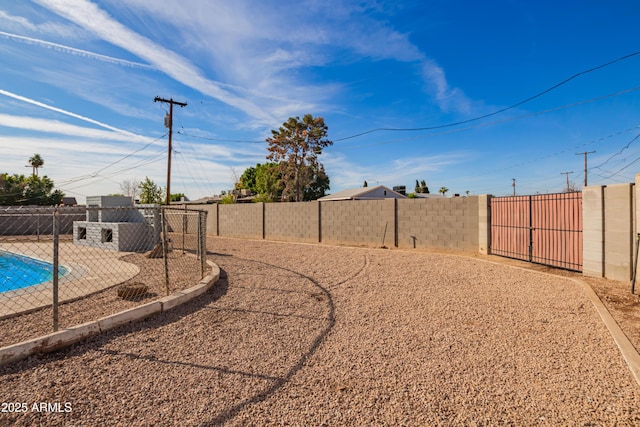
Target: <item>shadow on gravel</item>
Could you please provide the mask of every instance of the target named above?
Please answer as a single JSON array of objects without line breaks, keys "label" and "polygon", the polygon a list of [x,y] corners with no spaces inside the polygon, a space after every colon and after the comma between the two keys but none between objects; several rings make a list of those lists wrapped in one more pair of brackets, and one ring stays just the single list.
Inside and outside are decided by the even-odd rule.
[{"label": "shadow on gravel", "polygon": [[[291,367],[283,377],[274,379],[274,383],[269,387],[264,390],[257,393],[252,397],[243,401],[228,409],[212,419],[198,424],[201,426],[216,426],[232,420],[236,416],[245,408],[252,405],[263,401],[276,392],[289,381],[298,371],[302,369],[306,362],[315,352],[320,346],[326,337],[333,328],[336,322],[335,317],[335,307],[332,296],[328,290],[317,282],[314,278],[294,270],[260,261],[241,258],[235,258],[244,261],[259,264],[276,269],[283,270],[296,275],[312,283],[324,297],[329,311],[326,320],[328,324],[315,338],[308,349],[300,358],[296,364]],[[318,294],[310,294],[313,296]]]},{"label": "shadow on gravel", "polygon": [[228,282],[226,273],[220,268],[220,277],[209,291],[186,303],[164,313],[160,313],[136,323],[122,326],[87,339],[66,348],[49,353],[42,353],[0,368],[0,375],[11,374],[27,369],[31,369],[47,363],[65,359],[67,357],[80,355],[90,350],[99,351],[101,347],[116,338],[149,329],[158,328],[176,321],[187,315],[196,312],[225,295],[228,289]]}]

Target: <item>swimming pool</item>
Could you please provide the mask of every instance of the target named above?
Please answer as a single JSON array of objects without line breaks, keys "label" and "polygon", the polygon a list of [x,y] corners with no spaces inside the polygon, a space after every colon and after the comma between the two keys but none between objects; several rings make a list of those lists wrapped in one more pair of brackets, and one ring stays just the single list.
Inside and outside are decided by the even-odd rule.
[{"label": "swimming pool", "polygon": [[[51,281],[53,277],[53,265],[49,263],[19,254],[0,250],[0,293],[24,288],[45,282]],[[67,271],[64,267],[59,266],[58,277],[62,277]]]}]

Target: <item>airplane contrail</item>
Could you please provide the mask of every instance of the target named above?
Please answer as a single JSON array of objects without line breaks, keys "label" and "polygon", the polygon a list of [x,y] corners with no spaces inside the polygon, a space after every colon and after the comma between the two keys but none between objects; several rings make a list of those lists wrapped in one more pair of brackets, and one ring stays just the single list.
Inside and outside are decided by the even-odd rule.
[{"label": "airplane contrail", "polygon": [[123,65],[136,68],[151,69],[156,69],[152,66],[147,64],[126,60],[105,55],[64,45],[43,40],[0,31],[0,35],[9,38],[23,41],[29,43],[39,44],[48,47],[62,50],[74,54],[89,57],[103,61],[115,64]]},{"label": "airplane contrail", "polygon": [[98,121],[63,109],[48,105],[38,101],[1,89],[0,90],[0,95],[2,95],[43,108],[52,111],[56,112],[90,123],[115,132],[128,135],[137,138],[147,138],[125,130],[120,129]]}]

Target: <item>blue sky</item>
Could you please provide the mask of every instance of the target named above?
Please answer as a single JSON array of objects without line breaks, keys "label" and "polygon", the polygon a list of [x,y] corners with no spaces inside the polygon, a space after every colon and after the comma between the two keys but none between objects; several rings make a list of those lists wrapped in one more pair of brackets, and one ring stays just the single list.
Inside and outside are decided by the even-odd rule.
[{"label": "blue sky", "polygon": [[194,199],[228,190],[246,167],[265,162],[267,136],[291,116],[324,116],[333,144],[320,157],[329,175],[333,192],[367,183],[413,187],[416,179],[425,180],[433,193],[444,185],[452,193],[511,195],[513,177],[518,195],[563,191],[566,172],[578,188],[584,180],[582,152],[589,151],[589,184],[632,183],[640,163],[640,82],[639,3],[635,1],[461,1],[427,0],[406,1],[264,0],[207,1],[203,0],[104,0],[0,0],[0,172],[28,174],[27,159],[38,152],[46,162],[39,174],[48,176],[68,195],[83,201],[86,195],[119,193],[122,180],[148,178],[166,186],[167,140],[163,121],[168,105],[152,102],[156,96],[188,103],[184,108],[175,107],[171,189]]}]

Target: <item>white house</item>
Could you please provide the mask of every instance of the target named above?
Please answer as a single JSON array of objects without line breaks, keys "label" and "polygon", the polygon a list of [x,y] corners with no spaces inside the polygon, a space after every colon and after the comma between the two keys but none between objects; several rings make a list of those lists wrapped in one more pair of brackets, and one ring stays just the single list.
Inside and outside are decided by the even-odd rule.
[{"label": "white house", "polygon": [[340,191],[336,193],[328,195],[317,200],[323,202],[328,201],[351,200],[377,200],[389,198],[404,199],[407,197],[383,185],[380,185],[375,187],[362,187]]}]

